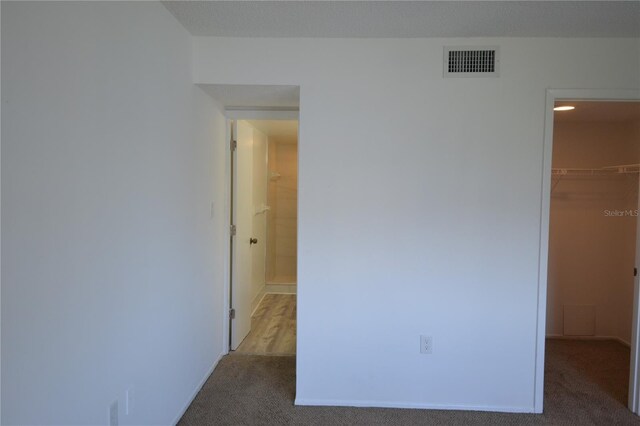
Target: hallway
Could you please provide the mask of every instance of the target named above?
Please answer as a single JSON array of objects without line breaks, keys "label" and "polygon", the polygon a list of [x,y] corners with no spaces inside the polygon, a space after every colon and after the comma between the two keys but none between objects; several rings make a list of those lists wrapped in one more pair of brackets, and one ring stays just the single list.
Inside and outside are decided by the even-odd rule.
[{"label": "hallway", "polygon": [[251,331],[235,352],[239,354],[264,355],[295,355],[296,349],[296,294],[266,294],[256,309],[251,321]]}]

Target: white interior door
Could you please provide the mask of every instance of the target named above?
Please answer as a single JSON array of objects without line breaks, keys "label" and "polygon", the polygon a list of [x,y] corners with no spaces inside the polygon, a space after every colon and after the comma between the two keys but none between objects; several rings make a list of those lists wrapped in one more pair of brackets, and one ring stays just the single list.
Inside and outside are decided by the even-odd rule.
[{"label": "white interior door", "polygon": [[[640,302],[640,215],[636,220],[636,247],[635,260],[634,293],[632,325],[630,367],[629,394],[628,406],[631,411],[640,415],[640,352],[637,347],[640,341],[640,328],[638,311]],[[640,195],[639,193],[637,209],[640,211]],[[639,188],[640,186],[640,175],[639,177]]]},{"label": "white interior door", "polygon": [[266,221],[268,172],[267,167],[267,136],[255,128],[253,130],[253,173],[252,180],[254,213],[252,220],[252,233],[255,243],[251,245],[252,267],[252,301],[251,305],[252,309],[257,305],[264,289],[266,272],[266,243],[267,223]]},{"label": "white interior door", "polygon": [[234,315],[231,321],[231,350],[236,350],[250,331],[251,325],[251,314],[252,264],[250,239],[252,238],[253,204],[253,130],[247,122],[237,121],[234,125],[233,133],[236,137],[237,145],[232,157],[233,166],[232,211],[232,221],[236,228],[236,234],[233,238],[232,253],[231,307],[234,311]]}]

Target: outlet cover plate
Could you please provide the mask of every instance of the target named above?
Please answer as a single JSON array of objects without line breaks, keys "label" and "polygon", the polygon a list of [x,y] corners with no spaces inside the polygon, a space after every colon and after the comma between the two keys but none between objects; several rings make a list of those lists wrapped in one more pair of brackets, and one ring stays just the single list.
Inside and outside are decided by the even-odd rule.
[{"label": "outlet cover plate", "polygon": [[420,337],[420,353],[423,354],[432,354],[433,350],[433,340],[432,336],[428,336],[422,335]]}]

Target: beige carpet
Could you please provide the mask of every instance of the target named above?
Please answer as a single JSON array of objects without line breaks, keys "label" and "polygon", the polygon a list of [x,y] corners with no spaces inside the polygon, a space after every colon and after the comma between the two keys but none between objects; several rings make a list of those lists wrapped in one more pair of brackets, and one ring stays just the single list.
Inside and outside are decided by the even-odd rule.
[{"label": "beige carpet", "polygon": [[295,390],[295,357],[230,355],[223,358],[179,423],[179,425],[407,425],[533,425],[542,424],[565,425],[640,425],[640,419],[626,409],[629,349],[619,343],[608,341],[572,341],[548,340],[547,345],[547,362],[545,376],[545,411],[542,415],[429,410],[332,407],[301,407],[293,405]]}]

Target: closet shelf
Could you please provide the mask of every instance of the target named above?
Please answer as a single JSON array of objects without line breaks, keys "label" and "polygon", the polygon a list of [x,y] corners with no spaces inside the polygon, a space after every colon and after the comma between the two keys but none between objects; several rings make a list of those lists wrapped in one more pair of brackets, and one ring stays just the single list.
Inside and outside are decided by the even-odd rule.
[{"label": "closet shelf", "polygon": [[631,164],[627,165],[617,165],[598,168],[552,168],[552,176],[560,178],[566,176],[568,177],[573,176],[609,176],[613,175],[636,174],[640,173],[640,164]]},{"label": "closet shelf", "polygon": [[632,176],[640,174],[640,164],[629,164],[627,165],[617,165],[598,168],[552,168],[552,179],[551,194],[553,195],[556,188],[560,182],[566,179],[583,180],[617,178],[627,178],[624,180],[633,186],[627,192],[632,193],[633,189],[638,187],[637,178]]}]

